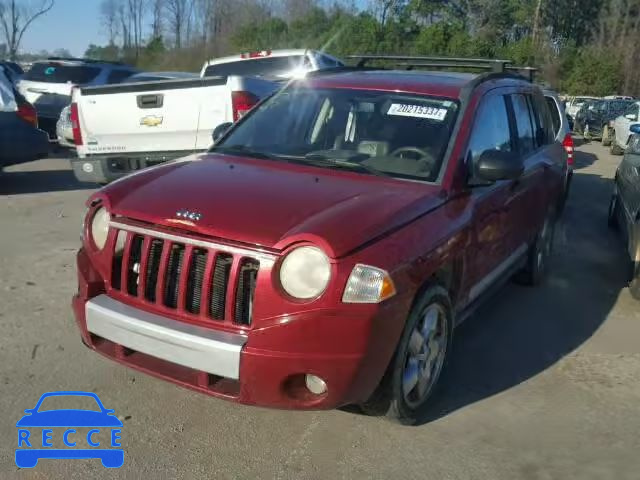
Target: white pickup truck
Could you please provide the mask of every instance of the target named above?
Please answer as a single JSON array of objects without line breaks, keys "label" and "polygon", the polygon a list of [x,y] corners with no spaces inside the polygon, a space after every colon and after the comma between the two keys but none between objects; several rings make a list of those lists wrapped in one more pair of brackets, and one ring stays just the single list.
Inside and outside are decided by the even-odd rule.
[{"label": "white pickup truck", "polygon": [[157,81],[92,87],[76,88],[72,95],[71,120],[77,156],[70,161],[77,179],[84,182],[107,183],[138,169],[205,150],[212,144],[212,131],[219,125],[235,121],[260,100],[281,87],[280,81],[316,70],[343,66],[340,61],[321,52],[306,50],[282,50],[278,51],[266,51],[216,59],[205,63],[199,79]]}]

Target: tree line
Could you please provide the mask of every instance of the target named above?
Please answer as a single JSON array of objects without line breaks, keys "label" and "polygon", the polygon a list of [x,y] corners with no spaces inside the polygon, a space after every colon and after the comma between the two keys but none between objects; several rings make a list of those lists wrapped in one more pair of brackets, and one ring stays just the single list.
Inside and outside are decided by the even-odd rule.
[{"label": "tree line", "polygon": [[108,40],[107,45],[89,45],[86,56],[111,60],[123,60],[149,70],[198,70],[206,59],[244,51],[283,48],[320,48],[339,57],[359,53],[505,58],[517,64],[538,67],[541,79],[560,91],[572,94],[606,95],[615,93],[640,96],[639,49],[636,45],[640,35],[640,0],[282,0],[101,0],[99,15]]}]

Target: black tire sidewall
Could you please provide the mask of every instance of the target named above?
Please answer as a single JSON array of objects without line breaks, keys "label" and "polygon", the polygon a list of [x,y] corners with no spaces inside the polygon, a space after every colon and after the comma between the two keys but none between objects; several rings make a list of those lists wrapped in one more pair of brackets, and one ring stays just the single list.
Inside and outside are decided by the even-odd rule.
[{"label": "black tire sidewall", "polygon": [[[409,425],[415,424],[428,408],[431,399],[437,391],[447,367],[451,354],[454,324],[452,307],[448,292],[441,286],[435,285],[428,288],[420,297],[413,307],[408,317],[404,330],[397,347],[390,373],[390,403],[387,416],[401,423]],[[409,340],[415,326],[420,320],[425,309],[435,303],[439,304],[445,312],[447,325],[447,338],[444,362],[439,375],[430,391],[421,404],[416,407],[411,407],[406,403],[402,389],[402,383]]]}]

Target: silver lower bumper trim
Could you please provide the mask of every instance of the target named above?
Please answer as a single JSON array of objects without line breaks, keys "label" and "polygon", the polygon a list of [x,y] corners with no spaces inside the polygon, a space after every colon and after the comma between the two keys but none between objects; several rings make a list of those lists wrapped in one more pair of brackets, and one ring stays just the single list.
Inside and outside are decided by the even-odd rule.
[{"label": "silver lower bumper trim", "polygon": [[88,301],[85,308],[87,327],[88,331],[113,342],[134,350],[181,365],[231,379],[238,379],[240,362],[241,350],[247,339],[244,335],[222,332],[180,322],[126,305],[105,295],[101,295]]}]

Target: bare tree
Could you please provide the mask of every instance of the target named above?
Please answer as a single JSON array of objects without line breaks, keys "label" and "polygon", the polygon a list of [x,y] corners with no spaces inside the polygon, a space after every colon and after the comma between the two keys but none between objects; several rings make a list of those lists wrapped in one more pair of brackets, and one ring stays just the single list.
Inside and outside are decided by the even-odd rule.
[{"label": "bare tree", "polygon": [[[162,29],[163,25],[162,22],[164,6],[164,0],[153,0],[151,7],[152,15],[152,26],[151,24],[152,32],[152,38],[159,38],[162,34]],[[205,0],[206,3],[211,3],[209,2]]]},{"label": "bare tree", "polygon": [[115,45],[120,29],[118,18],[118,0],[102,0],[100,7],[100,11],[101,23],[106,30],[109,38],[109,45]]},{"label": "bare tree", "polygon": [[143,20],[145,12],[145,0],[127,0],[127,11],[130,22],[132,26],[130,30],[133,35],[133,42],[131,46],[133,47],[136,59],[138,58],[140,49],[142,42],[142,38]]},{"label": "bare tree", "polygon": [[54,0],[41,0],[35,4],[25,4],[25,0],[0,0],[0,25],[6,41],[9,57],[13,60],[15,60],[24,34],[36,19],[50,11],[54,4]]},{"label": "bare tree", "polygon": [[169,25],[174,36],[175,48],[181,48],[182,46],[183,34],[186,24],[189,7],[189,0],[166,0],[166,10]]}]

